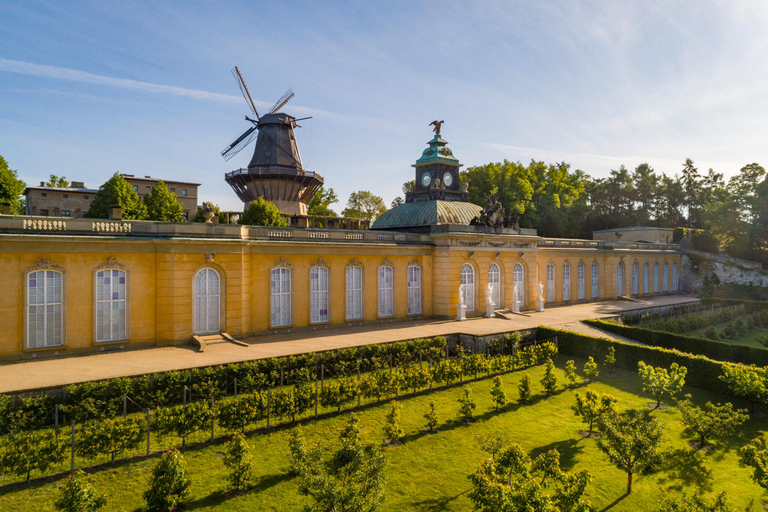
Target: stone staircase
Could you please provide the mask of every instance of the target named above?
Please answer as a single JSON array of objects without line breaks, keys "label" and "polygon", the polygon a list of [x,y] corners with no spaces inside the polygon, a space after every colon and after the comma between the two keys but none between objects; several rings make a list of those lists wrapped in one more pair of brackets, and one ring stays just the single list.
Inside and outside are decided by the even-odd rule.
[{"label": "stone staircase", "polygon": [[193,342],[198,348],[198,352],[204,352],[209,345],[224,343],[233,343],[240,346],[246,347],[250,346],[248,344],[235,339],[226,332],[218,333],[206,335],[192,335]]}]

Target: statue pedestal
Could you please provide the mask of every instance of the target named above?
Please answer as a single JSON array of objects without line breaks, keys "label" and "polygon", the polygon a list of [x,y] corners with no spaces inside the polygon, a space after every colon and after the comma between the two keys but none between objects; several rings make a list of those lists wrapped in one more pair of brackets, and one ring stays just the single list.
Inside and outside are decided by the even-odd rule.
[{"label": "statue pedestal", "polygon": [[465,316],[466,309],[466,305],[462,304],[458,304],[460,305],[457,305],[457,312],[456,321],[462,321],[466,320],[466,314]]},{"label": "statue pedestal", "polygon": [[493,302],[490,302],[486,303],[486,315],[484,315],[488,318],[493,318],[496,316],[495,313],[495,305]]},{"label": "statue pedestal", "polygon": [[542,299],[537,299],[537,306],[536,311],[539,312],[543,312],[544,310],[544,302],[546,302]]},{"label": "statue pedestal", "polygon": [[520,313],[520,302],[519,300],[515,300],[514,302],[513,300],[512,311],[514,313]]}]

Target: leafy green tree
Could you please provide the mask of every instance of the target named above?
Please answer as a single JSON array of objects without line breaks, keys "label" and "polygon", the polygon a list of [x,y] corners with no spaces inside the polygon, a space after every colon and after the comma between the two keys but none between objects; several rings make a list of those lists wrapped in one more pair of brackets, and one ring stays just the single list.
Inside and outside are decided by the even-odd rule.
[{"label": "leafy green tree", "polygon": [[459,412],[459,420],[465,423],[470,423],[473,419],[473,412],[476,408],[476,404],[472,396],[471,390],[469,386],[465,385],[464,384],[462,396],[458,400],[460,405]]},{"label": "leafy green tree", "polygon": [[99,190],[94,197],[92,201],[89,209],[84,216],[90,218],[108,218],[109,212],[109,208],[114,205],[119,205],[122,210],[122,218],[132,220],[144,220],[148,218],[147,206],[140,200],[139,196],[126,179],[116,172]]},{"label": "leafy green tree", "polygon": [[256,201],[252,201],[248,207],[240,218],[239,223],[245,225],[268,226],[277,226],[275,227],[287,226],[287,223],[280,213],[276,205],[270,201],[266,201],[263,197],[259,197]]},{"label": "leafy green tree", "polygon": [[47,187],[69,187],[70,183],[65,176],[59,177],[57,175],[51,174],[47,183],[46,184]]},{"label": "leafy green tree", "polygon": [[740,449],[742,463],[752,468],[753,472],[752,479],[763,488],[768,489],[768,453],[765,440],[762,438],[754,438],[751,443],[744,446]]},{"label": "leafy green tree", "polygon": [[500,376],[496,376],[493,380],[493,386],[491,392],[495,410],[499,411],[498,410],[506,405],[507,401],[507,397],[504,389],[502,380]]},{"label": "leafy green tree", "polygon": [[570,387],[574,387],[578,379],[575,363],[572,359],[566,362],[565,370],[565,374],[566,378],[570,381]]},{"label": "leafy green tree", "polygon": [[234,398],[220,401],[216,405],[216,414],[219,425],[227,430],[243,433],[250,426],[266,417],[266,400],[263,393],[259,392],[242,394]]},{"label": "leafy green tree", "polygon": [[253,464],[253,457],[250,450],[250,447],[242,433],[236,433],[228,444],[227,451],[223,460],[224,464],[230,471],[228,478],[229,483],[234,491],[239,491],[246,487],[251,480],[251,476]]},{"label": "leafy green tree", "polygon": [[289,474],[296,475],[300,475],[304,472],[308,457],[306,443],[301,425],[300,424],[291,429],[289,444],[288,456],[290,467]]},{"label": "leafy green tree", "polygon": [[576,404],[571,407],[575,415],[582,417],[583,421],[588,425],[588,437],[592,437],[594,423],[600,420],[603,416],[616,414],[616,405],[618,398],[609,394],[604,394],[600,395],[592,390],[587,389],[583,399],[579,393],[575,393]]},{"label": "leafy green tree", "polygon": [[299,492],[313,500],[305,508],[308,512],[359,511],[376,512],[385,499],[384,490],[386,458],[379,447],[372,445],[364,445],[361,440],[358,418],[353,414],[347,422],[339,437],[340,447],[328,460],[324,460],[320,446],[313,449],[309,456],[309,461],[299,486]]},{"label": "leafy green tree", "polygon": [[336,217],[337,215],[330,207],[330,205],[338,201],[338,196],[332,188],[325,190],[324,187],[320,187],[315,193],[308,203],[307,214],[314,216],[329,216]]},{"label": "leafy green tree", "polygon": [[373,194],[369,191],[361,191],[357,192],[352,192],[348,200],[346,208],[342,211],[342,216],[363,219],[372,222],[379,216],[386,211],[386,207],[382,198]]},{"label": "leafy green tree", "polygon": [[161,179],[153,188],[150,193],[144,196],[143,201],[146,206],[149,220],[171,222],[180,222],[184,220],[184,216],[183,206],[178,202],[176,194],[170,191]]},{"label": "leafy green tree", "polygon": [[93,477],[85,474],[82,470],[77,470],[67,478],[60,491],[59,496],[54,504],[56,510],[60,512],[94,512],[103,507],[106,503],[106,499],[104,495],[97,495],[93,485]]},{"label": "leafy green tree", "polygon": [[119,455],[129,450],[139,448],[146,435],[146,420],[142,418],[117,418],[91,422],[82,424],[76,448],[77,453],[88,458],[94,458],[100,455],[110,455],[113,462],[118,454]]},{"label": "leafy green tree", "polygon": [[156,409],[155,420],[158,430],[161,435],[168,435],[173,434],[182,438],[182,448],[184,448],[188,436],[209,426],[214,413],[206,402],[192,402],[188,404]]},{"label": "leafy green tree", "polygon": [[391,203],[390,209],[391,208],[395,208],[395,207],[400,205],[405,204],[405,202],[403,198],[399,196],[398,195]]},{"label": "leafy green tree", "polygon": [[26,184],[23,180],[19,179],[17,171],[10,169],[9,165],[4,158],[0,155],[0,203],[11,203],[11,213],[21,215],[25,213],[25,203],[21,196],[26,188]]},{"label": "leafy green tree", "polygon": [[768,387],[765,382],[768,382],[768,367],[759,368],[754,365],[747,366],[746,365],[723,365],[723,374],[718,378],[725,383],[728,388],[729,392],[750,402],[749,414],[753,413],[755,403],[759,403],[763,404],[768,403]]},{"label": "leafy green tree", "polygon": [[519,401],[527,403],[531,397],[531,378],[529,374],[525,371],[518,386],[519,396]]},{"label": "leafy green tree", "polygon": [[727,503],[727,496],[725,491],[720,493],[710,502],[699,496],[695,495],[689,497],[684,493],[677,496],[666,495],[661,501],[660,506],[653,512],[738,512]]},{"label": "leafy green tree", "polygon": [[583,371],[586,377],[591,380],[596,380],[599,375],[599,372],[597,364],[591,355],[588,360],[584,366]]},{"label": "leafy green tree", "polygon": [[646,365],[642,360],[638,364],[638,370],[643,386],[643,391],[650,394],[656,401],[655,409],[659,407],[662,399],[666,396],[672,398],[681,391],[684,384],[687,371],[686,367],[680,366],[676,363],[671,364],[669,371],[663,368]]},{"label": "leafy green tree", "polygon": [[630,410],[619,414],[611,415],[605,415],[598,421],[602,436],[598,441],[598,448],[607,455],[610,462],[620,470],[627,474],[627,494],[631,494],[633,474],[647,475],[655,473],[660,469],[665,453],[660,447],[663,433],[663,425],[659,424],[658,419],[652,416],[648,410]]},{"label": "leafy green tree", "polygon": [[519,445],[513,444],[507,448],[501,449],[494,459],[486,459],[477,470],[469,476],[472,483],[470,498],[474,505],[474,510],[485,512],[513,511],[586,512],[593,509],[590,503],[582,497],[591,478],[589,471],[585,469],[575,473],[564,472],[560,466],[560,454],[554,449],[540,455],[532,460]]},{"label": "leafy green tree", "polygon": [[614,347],[609,347],[604,359],[604,364],[610,374],[612,372],[616,361],[615,355],[615,351]]},{"label": "leafy green tree", "polygon": [[481,449],[485,452],[489,453],[494,460],[496,455],[509,444],[505,437],[499,433],[495,435],[488,435],[483,438],[478,435],[478,440],[480,441]]},{"label": "leafy green tree", "polygon": [[430,401],[429,408],[427,412],[423,416],[426,421],[426,426],[425,424],[424,430],[428,432],[433,432],[437,431],[438,422],[435,405],[434,401]]},{"label": "leafy green tree", "polygon": [[190,494],[191,482],[187,474],[186,463],[181,453],[175,449],[171,449],[163,454],[160,460],[154,467],[152,471],[148,490],[144,492],[143,497],[150,511],[169,512],[179,503],[186,499]]},{"label": "leafy green tree", "polygon": [[687,394],[684,400],[678,402],[678,407],[683,417],[682,421],[686,428],[699,436],[699,447],[704,448],[709,438],[726,436],[747,420],[746,410],[734,409],[732,403],[719,404],[715,405],[711,402],[707,402],[704,408],[696,407],[691,400],[691,395]]},{"label": "leafy green tree", "polygon": [[699,219],[701,202],[700,200],[701,182],[701,178],[696,167],[694,167],[694,162],[688,157],[683,165],[681,181],[685,196],[684,205],[687,213],[688,227],[701,227]]},{"label": "leafy green tree", "polygon": [[540,382],[544,388],[545,392],[548,394],[554,394],[557,389],[557,377],[554,370],[554,362],[549,358],[545,364],[545,372]]},{"label": "leafy green tree", "polygon": [[26,476],[28,482],[32,471],[46,472],[54,465],[63,461],[66,451],[66,445],[56,437],[54,431],[35,431],[12,434],[6,437],[0,457],[0,474],[13,474],[19,476]]},{"label": "leafy green tree", "polygon": [[405,433],[401,425],[401,412],[402,406],[395,400],[390,401],[390,408],[386,416],[386,422],[384,426],[384,432],[387,440],[391,443],[395,443],[404,437]]}]

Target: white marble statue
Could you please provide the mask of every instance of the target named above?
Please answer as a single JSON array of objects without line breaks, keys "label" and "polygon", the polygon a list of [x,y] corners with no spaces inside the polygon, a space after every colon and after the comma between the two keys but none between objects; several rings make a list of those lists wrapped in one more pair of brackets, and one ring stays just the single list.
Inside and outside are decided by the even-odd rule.
[{"label": "white marble statue", "polygon": [[486,293],[486,303],[488,304],[492,304],[493,302],[493,292],[494,286],[493,284],[489,282],[487,286]]},{"label": "white marble statue", "polygon": [[543,296],[544,288],[542,283],[541,280],[537,286],[537,293],[538,295],[537,300],[543,301],[545,300]]},{"label": "white marble statue", "polygon": [[460,283],[458,291],[458,306],[465,305],[464,298],[464,285]]},{"label": "white marble statue", "polygon": [[513,288],[513,300],[515,301],[519,301],[520,294],[519,291],[519,283],[517,282],[515,282]]}]

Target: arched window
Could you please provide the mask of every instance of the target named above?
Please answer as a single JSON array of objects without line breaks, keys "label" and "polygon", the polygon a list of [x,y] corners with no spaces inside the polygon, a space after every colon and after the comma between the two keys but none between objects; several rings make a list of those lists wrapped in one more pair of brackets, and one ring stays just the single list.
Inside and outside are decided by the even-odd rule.
[{"label": "arched window", "polygon": [[555,270],[554,265],[548,263],[547,268],[547,302],[555,302]]},{"label": "arched window", "polygon": [[643,293],[645,294],[649,293],[650,271],[649,263],[645,262],[647,263],[644,263],[643,272],[644,272],[643,279]]},{"label": "arched window", "polygon": [[216,332],[220,332],[220,277],[217,271],[211,268],[203,268],[196,273],[195,280],[195,301],[194,305],[195,317],[195,334],[200,334]]},{"label": "arched window", "polygon": [[346,320],[357,320],[363,318],[363,275],[362,268],[358,266],[348,266],[346,270]]},{"label": "arched window", "polygon": [[499,267],[496,263],[492,263],[489,267],[488,276],[488,281],[492,288],[492,299],[494,304],[498,307],[501,305],[500,300],[501,292],[500,294],[501,284],[501,272]]},{"label": "arched window", "polygon": [[96,341],[101,342],[120,340],[126,339],[127,285],[127,276],[125,271],[116,269],[106,269],[96,272],[96,306],[95,319]]},{"label": "arched window", "polygon": [[618,296],[624,296],[624,264],[620,262],[617,268],[617,292]]},{"label": "arched window", "polygon": [[522,305],[524,302],[525,295],[524,288],[524,271],[523,267],[520,263],[516,263],[513,268],[513,291],[514,289],[514,285],[517,285],[517,295],[512,299],[519,301]]},{"label": "arched window", "polygon": [[63,325],[64,321],[63,302],[63,273],[51,270],[43,270],[27,273],[27,348],[31,349],[58,346],[63,345]]},{"label": "arched window", "polygon": [[414,265],[410,265],[407,269],[407,313],[410,315],[422,314],[422,293],[421,288],[422,286],[421,267]]},{"label": "arched window", "polygon": [[577,269],[577,299],[585,299],[585,285],[584,281],[585,277],[585,268],[583,263],[579,263]]},{"label": "arched window", "polygon": [[271,314],[270,319],[272,327],[277,327],[290,326],[292,323],[292,272],[290,268],[280,267],[271,270],[271,283],[270,287],[271,309]]},{"label": "arched window", "polygon": [[674,292],[678,289],[677,272],[677,262],[673,262],[672,265],[672,288]]},{"label": "arched window", "polygon": [[668,262],[665,261],[663,265],[662,284],[663,282],[663,291],[666,292],[669,290],[669,275],[668,277],[669,267]]},{"label": "arched window", "polygon": [[563,264],[563,289],[562,300],[566,301],[570,300],[570,264]]},{"label": "arched window", "polygon": [[632,291],[633,295],[639,295],[639,265],[636,261],[632,267]]},{"label": "arched window", "polygon": [[461,283],[463,286],[463,295],[464,303],[466,306],[466,311],[474,311],[475,307],[474,280],[474,268],[468,263],[464,263],[461,268]]},{"label": "arched window", "polygon": [[591,266],[591,299],[595,299],[599,297],[599,285],[598,268],[598,264],[594,261]]},{"label": "arched window", "polygon": [[378,317],[390,317],[394,315],[393,275],[394,269],[389,266],[380,266],[378,274],[378,283],[379,287],[378,294],[379,299],[378,310]]},{"label": "arched window", "polygon": [[328,280],[328,269],[324,267],[317,266],[310,268],[310,323],[323,323],[329,321],[329,303]]},{"label": "arched window", "polygon": [[657,261],[655,264],[654,262],[653,273],[653,290],[656,294],[659,290],[659,265]]}]

